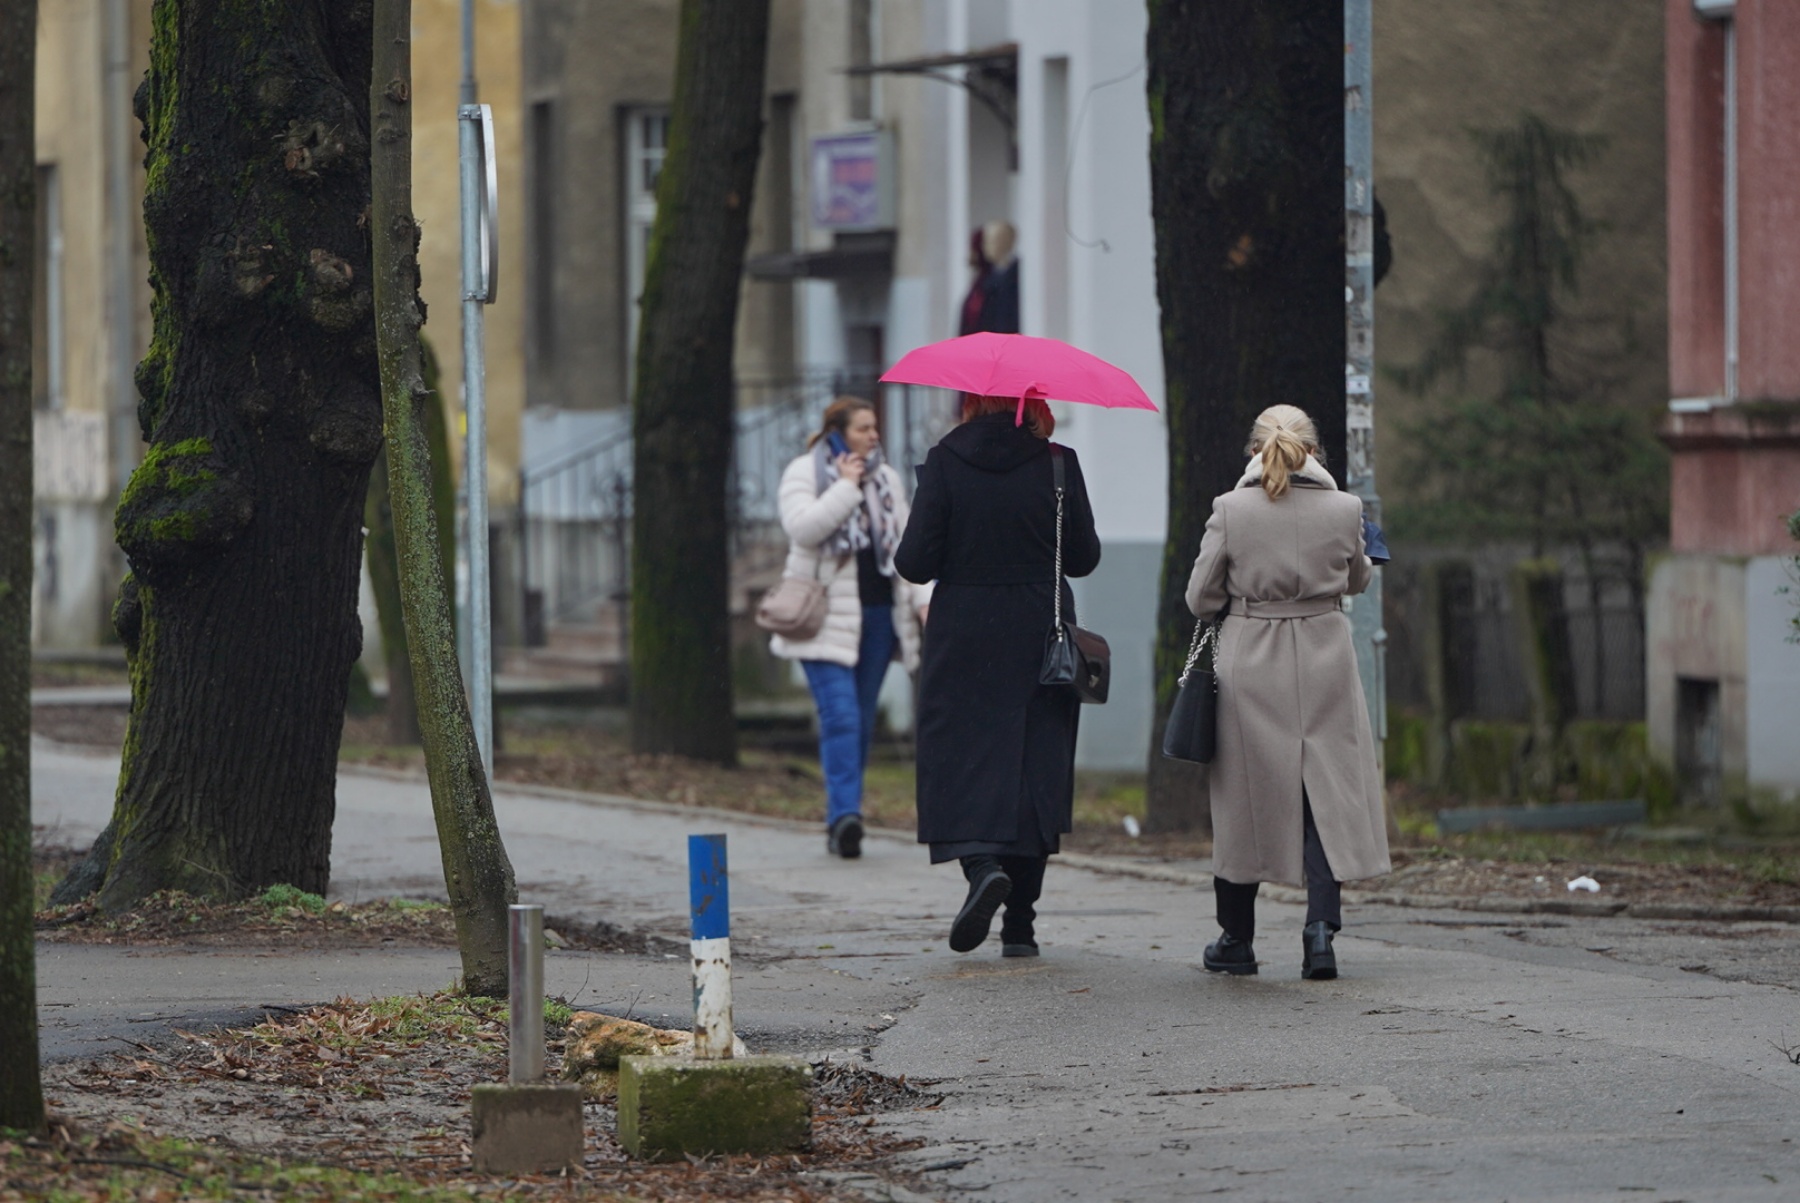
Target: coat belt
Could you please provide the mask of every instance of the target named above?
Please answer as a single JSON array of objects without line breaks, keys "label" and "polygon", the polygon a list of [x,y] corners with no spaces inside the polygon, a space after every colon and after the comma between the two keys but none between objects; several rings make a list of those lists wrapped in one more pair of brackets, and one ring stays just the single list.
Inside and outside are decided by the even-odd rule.
[{"label": "coat belt", "polygon": [[1289,600],[1259,601],[1235,597],[1231,599],[1230,611],[1231,615],[1266,620],[1298,619],[1324,615],[1341,611],[1341,598],[1335,597]]}]

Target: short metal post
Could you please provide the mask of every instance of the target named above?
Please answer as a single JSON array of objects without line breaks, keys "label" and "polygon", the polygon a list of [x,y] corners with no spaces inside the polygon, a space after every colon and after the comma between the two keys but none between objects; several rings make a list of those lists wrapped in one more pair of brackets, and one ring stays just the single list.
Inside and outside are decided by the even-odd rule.
[{"label": "short metal post", "polygon": [[510,905],[509,910],[509,1084],[539,1083],[545,1077],[543,958],[544,943],[543,907],[539,905]]},{"label": "short metal post", "polygon": [[724,834],[689,836],[690,885],[694,1012],[694,1054],[697,1060],[730,1059],[733,1055],[734,1032],[732,1014],[729,926],[729,899],[726,838]]}]

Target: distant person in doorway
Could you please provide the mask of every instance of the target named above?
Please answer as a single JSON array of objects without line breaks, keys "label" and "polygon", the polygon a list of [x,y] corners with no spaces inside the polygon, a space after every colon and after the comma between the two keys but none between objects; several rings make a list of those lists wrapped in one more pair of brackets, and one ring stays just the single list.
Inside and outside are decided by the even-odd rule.
[{"label": "distant person in doorway", "polygon": [[776,656],[802,664],[819,716],[821,765],[826,787],[827,849],[846,859],[859,858],[864,835],[862,807],[864,773],[876,725],[878,698],[889,662],[898,654],[909,672],[917,666],[921,627],[931,596],[931,585],[915,586],[896,574],[894,558],[910,515],[900,474],[882,458],[875,405],[862,397],[842,396],[830,403],[805,452],[786,467],[777,492],[781,521],[790,543],[784,574],[823,582],[829,606],[825,623],[815,637],[801,642],[773,635],[770,648]]},{"label": "distant person in doorway", "polygon": [[1216,499],[1186,591],[1188,609],[1205,620],[1229,607],[1217,640],[1217,753],[1207,770],[1213,824],[1215,902],[1222,935],[1203,952],[1207,971],[1254,975],[1254,907],[1260,881],[1305,884],[1308,900],[1303,936],[1302,978],[1331,979],[1338,975],[1332,937],[1341,929],[1340,882],[1386,874],[1390,867],[1382,788],[1344,597],[1364,592],[1371,579],[1360,500],[1339,490],[1325,467],[1314,421],[1295,406],[1277,404],[1256,418],[1247,451],[1252,457],[1236,488]]},{"label": "distant person in doorway", "polygon": [[984,231],[979,227],[971,233],[968,264],[974,275],[969,289],[964,299],[959,317],[958,335],[962,336],[981,331],[982,312],[987,294],[987,283],[992,269],[984,250]]},{"label": "distant person in doorway", "polygon": [[[1040,685],[1038,677],[1059,587],[1066,619],[1074,621],[1074,599],[1066,583],[1055,581],[1056,503],[1051,443],[1054,418],[1043,400],[964,395],[961,423],[931,449],[921,470],[914,513],[894,562],[906,580],[937,582],[921,668],[916,729],[918,839],[929,845],[932,864],[959,860],[969,891],[948,935],[952,951],[969,952],[985,941],[993,918],[1003,905],[1002,956],[1031,957],[1039,954],[1034,924],[1046,866],[1072,822],[1074,756],[1080,703],[1072,688]],[[1098,566],[1101,550],[1079,462],[1071,449],[1060,448],[1066,475],[1062,566],[1067,577],[1084,577]]]},{"label": "distant person in doorway", "polygon": [[1010,222],[995,221],[975,230],[971,236],[969,264],[975,275],[959,316],[958,333],[964,335],[981,332],[1018,333],[1020,328],[1019,265],[1015,254],[1016,230]]}]

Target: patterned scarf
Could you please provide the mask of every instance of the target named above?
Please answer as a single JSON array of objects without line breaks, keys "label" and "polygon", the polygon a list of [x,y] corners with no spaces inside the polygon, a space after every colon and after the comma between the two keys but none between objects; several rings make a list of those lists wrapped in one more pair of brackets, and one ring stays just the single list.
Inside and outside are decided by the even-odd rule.
[{"label": "patterned scarf", "polygon": [[[879,470],[885,462],[878,446],[868,455],[862,483],[863,503],[844,525],[834,532],[821,547],[821,553],[843,558],[874,546],[878,570],[884,577],[895,577],[893,558],[903,532],[897,516],[896,498],[886,475]],[[812,450],[818,491],[821,496],[841,476],[825,440],[821,439]]]}]

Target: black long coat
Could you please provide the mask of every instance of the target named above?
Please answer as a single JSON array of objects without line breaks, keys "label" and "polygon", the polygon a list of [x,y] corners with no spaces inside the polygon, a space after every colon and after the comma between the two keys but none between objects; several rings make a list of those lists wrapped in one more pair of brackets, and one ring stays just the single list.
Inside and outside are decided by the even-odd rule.
[{"label": "black long coat", "polygon": [[[1004,413],[978,417],[956,428],[930,451],[920,473],[911,516],[894,561],[900,575],[916,583],[937,580],[923,639],[916,740],[919,841],[931,844],[934,862],[977,853],[1032,855],[1054,852],[1072,820],[1074,752],[1080,703],[1070,688],[1039,686],[1037,678],[1054,606],[1055,495],[1050,447]],[[1080,465],[1073,451],[1065,448],[1064,572],[1082,577],[1097,568],[1101,551]],[[1073,599],[1064,584],[1065,619],[1074,620]]]}]

